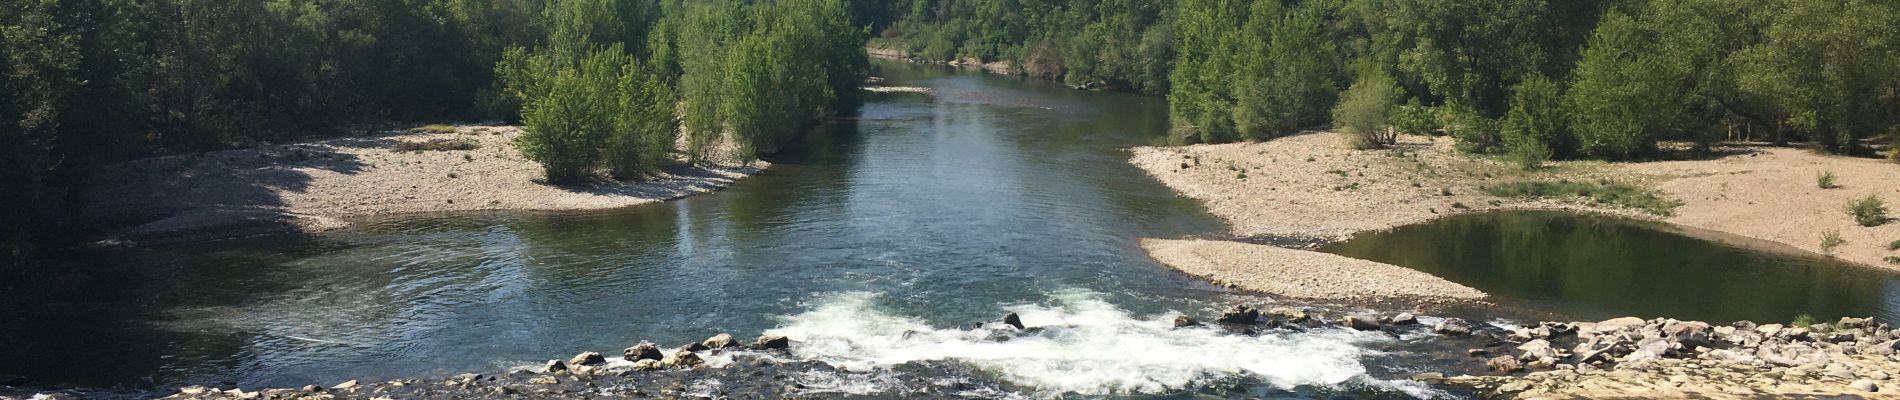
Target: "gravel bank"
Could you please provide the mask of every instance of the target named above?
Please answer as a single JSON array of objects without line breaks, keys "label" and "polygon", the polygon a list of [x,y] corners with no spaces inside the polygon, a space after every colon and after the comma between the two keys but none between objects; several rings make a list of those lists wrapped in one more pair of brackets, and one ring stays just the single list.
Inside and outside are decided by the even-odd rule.
[{"label": "gravel bank", "polygon": [[[667,200],[718,190],[768,167],[764,162],[706,164],[672,167],[640,181],[604,181],[582,186],[557,186],[544,183],[545,176],[539,165],[523,158],[511,143],[522,131],[516,126],[458,126],[453,133],[391,134],[136,160],[102,168],[94,173],[80,198],[81,219],[98,226],[130,226],[111,234],[110,242],[172,242],[267,233],[324,231],[346,227],[348,217],[390,214],[493,210],[561,210],[610,209]],[[457,150],[397,151],[398,146],[434,141],[461,143]]]},{"label": "gravel bank", "polygon": [[1317,299],[1385,299],[1390,298],[1423,299],[1476,300],[1488,296],[1483,292],[1421,272],[1403,267],[1323,253],[1227,241],[1143,239],[1141,244],[1148,254],[1163,264],[1222,285],[1282,296]]},{"label": "gravel bank", "polygon": [[1500,398],[1543,399],[1596,398],[1694,398],[1717,399],[1790,398],[1900,398],[1900,384],[1894,375],[1900,372],[1900,357],[1895,356],[1900,336],[1892,327],[1859,318],[1843,318],[1837,323],[1822,323],[1809,326],[1759,325],[1746,321],[1728,325],[1714,325],[1702,322],[1627,317],[1597,322],[1544,323],[1516,330],[1502,336],[1486,348],[1470,350],[1475,357],[1484,357],[1488,368],[1503,375],[1442,377],[1426,373],[1414,379],[1469,385]]},{"label": "gravel bank", "polygon": [[[1837,231],[1848,243],[1832,251],[1836,258],[1871,266],[1900,270],[1883,259],[1898,254],[1886,246],[1900,236],[1900,222],[1870,228],[1858,226],[1843,209],[1852,200],[1876,193],[1891,202],[1900,198],[1900,165],[1880,160],[1827,156],[1803,149],[1729,145],[1718,149],[1719,156],[1703,160],[1626,163],[1583,161],[1557,163],[1541,172],[1524,172],[1504,162],[1458,154],[1449,138],[1406,136],[1391,150],[1353,150],[1334,132],[1298,135],[1265,142],[1173,147],[1139,147],[1132,150],[1132,162],[1180,194],[1203,201],[1211,213],[1228,221],[1235,235],[1343,240],[1356,233],[1424,222],[1453,213],[1516,209],[1561,209],[1641,218],[1768,241],[1814,253],[1824,253],[1820,242],[1824,232]],[[1612,180],[1656,189],[1682,204],[1668,217],[1585,201],[1504,199],[1483,194],[1481,186],[1520,181],[1564,179],[1575,181]],[[1836,173],[1842,188],[1819,189],[1815,178],[1824,171]]]}]

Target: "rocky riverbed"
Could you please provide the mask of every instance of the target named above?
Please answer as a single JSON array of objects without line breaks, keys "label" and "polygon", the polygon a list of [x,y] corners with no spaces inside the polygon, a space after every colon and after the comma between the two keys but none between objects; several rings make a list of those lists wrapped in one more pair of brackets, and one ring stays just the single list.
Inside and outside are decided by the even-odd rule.
[{"label": "rocky riverbed", "polygon": [[1487,367],[1500,375],[1443,377],[1423,374],[1420,379],[1467,385],[1507,398],[1582,398],[1615,397],[1669,398],[1792,398],[1846,395],[1900,398],[1900,383],[1893,380],[1900,371],[1900,331],[1868,319],[1844,318],[1837,322],[1797,326],[1743,322],[1726,325],[1664,319],[1619,318],[1598,322],[1546,323],[1514,330],[1488,347],[1470,350],[1474,356],[1485,356]]},{"label": "rocky riverbed", "polygon": [[[1408,378],[1434,387],[1431,393],[1496,398],[1763,398],[1854,396],[1897,397],[1895,371],[1900,371],[1900,330],[1866,319],[1844,318],[1837,322],[1797,326],[1743,322],[1725,325],[1667,319],[1620,318],[1597,322],[1545,322],[1520,327],[1459,319],[1325,308],[1235,306],[1203,319],[1182,314],[1174,319],[1175,329],[1214,329],[1228,335],[1260,335],[1349,330],[1431,341],[1445,363]],[[906,398],[996,398],[1036,392],[1036,388],[973,377],[990,376],[962,362],[930,361],[859,370],[798,357],[791,337],[765,335],[746,342],[723,333],[699,342],[668,348],[642,341],[613,356],[590,352],[497,374],[470,373],[441,378],[362,381],[255,390],[193,386],[166,393],[0,390],[0,399],[55,398],[276,399],[489,398],[835,398],[900,396]],[[1037,336],[1063,334],[1064,326],[1036,326],[1013,313],[996,320],[977,324],[971,329],[987,332],[987,341],[1004,342]],[[1206,385],[1192,392],[1213,397],[1253,396],[1245,387]]]}]

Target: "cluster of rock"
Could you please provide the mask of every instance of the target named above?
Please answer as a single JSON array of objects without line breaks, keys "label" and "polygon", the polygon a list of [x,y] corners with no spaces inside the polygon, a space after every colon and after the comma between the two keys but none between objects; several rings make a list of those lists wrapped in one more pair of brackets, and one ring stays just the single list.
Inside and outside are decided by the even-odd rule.
[{"label": "cluster of rock", "polygon": [[1610,396],[1734,398],[1888,394],[1900,391],[1900,382],[1893,381],[1900,368],[1900,331],[1868,319],[1844,318],[1837,322],[1798,326],[1744,322],[1718,326],[1702,322],[1625,317],[1598,322],[1547,322],[1494,335],[1486,348],[1470,349],[1471,356],[1484,357],[1488,369],[1505,375],[1444,377],[1425,373],[1415,379],[1467,385],[1505,397],[1525,398]]},{"label": "cluster of rock", "polygon": [[[1215,322],[1249,331],[1258,326],[1270,329],[1289,329],[1298,330],[1333,325],[1363,331],[1386,331],[1408,326],[1419,325],[1418,319],[1412,314],[1403,312],[1389,315],[1349,314],[1333,319],[1312,310],[1301,308],[1279,307],[1270,308],[1264,312],[1248,305],[1235,305],[1222,312]],[[1176,327],[1182,327],[1198,325],[1199,321],[1184,315],[1176,318],[1174,322]]]},{"label": "cluster of rock", "polygon": [[[634,385],[631,376],[651,379],[664,377],[643,375],[666,372],[689,374],[707,364],[702,356],[743,349],[763,353],[788,350],[792,342],[784,336],[766,335],[744,345],[729,334],[722,333],[704,340],[677,347],[670,354],[647,340],[624,349],[621,362],[612,362],[599,352],[583,352],[565,360],[550,360],[538,371],[520,371],[494,376],[470,373],[458,375],[441,381],[410,379],[367,384],[354,380],[328,387],[310,385],[295,389],[283,388],[249,391],[198,386],[182,388],[165,399],[305,399],[450,398],[513,397],[528,395],[540,397],[590,397],[589,393],[614,392],[613,397],[676,397],[684,388],[679,377],[669,380],[670,385]],[[753,357],[745,362],[757,364],[773,362],[767,357]],[[658,391],[646,391],[643,386],[662,386]]]}]

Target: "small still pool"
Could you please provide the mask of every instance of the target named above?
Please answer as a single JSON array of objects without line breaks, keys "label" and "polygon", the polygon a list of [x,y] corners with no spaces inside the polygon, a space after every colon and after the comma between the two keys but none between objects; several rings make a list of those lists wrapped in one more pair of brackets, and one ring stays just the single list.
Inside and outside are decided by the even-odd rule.
[{"label": "small still pool", "polygon": [[1586,318],[1632,315],[1727,322],[1736,320],[1788,321],[1804,313],[1821,320],[1870,315],[1890,324],[1900,323],[1900,275],[1801,253],[1756,246],[1747,239],[1692,232],[1661,223],[1559,212],[1503,212],[1462,215],[1385,232],[1364,234],[1345,242],[1327,245],[1320,251],[1414,268],[1541,309]]}]

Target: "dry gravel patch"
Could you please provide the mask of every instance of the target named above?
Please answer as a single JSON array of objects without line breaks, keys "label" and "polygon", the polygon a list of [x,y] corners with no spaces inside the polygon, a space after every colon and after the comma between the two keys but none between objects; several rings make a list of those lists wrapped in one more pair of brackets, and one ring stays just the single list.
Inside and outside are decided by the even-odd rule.
[{"label": "dry gravel patch", "polygon": [[1386,264],[1323,253],[1228,241],[1143,239],[1140,244],[1152,257],[1166,265],[1220,285],[1288,297],[1335,300],[1416,299],[1460,300],[1477,300],[1488,296],[1483,292],[1412,269]]},{"label": "dry gravel patch", "polygon": [[[621,181],[604,180],[581,186],[547,185],[541,166],[524,158],[512,144],[522,131],[512,126],[459,126],[452,133],[399,133],[134,160],[96,170],[80,197],[82,219],[103,225],[132,225],[110,240],[149,242],[187,241],[209,237],[294,231],[311,232],[347,227],[349,217],[412,213],[493,210],[578,210],[620,208],[714,191],[765,169],[768,163],[705,163],[667,168],[642,180]],[[402,144],[424,144],[432,141],[473,142],[473,150],[395,151]]]}]

